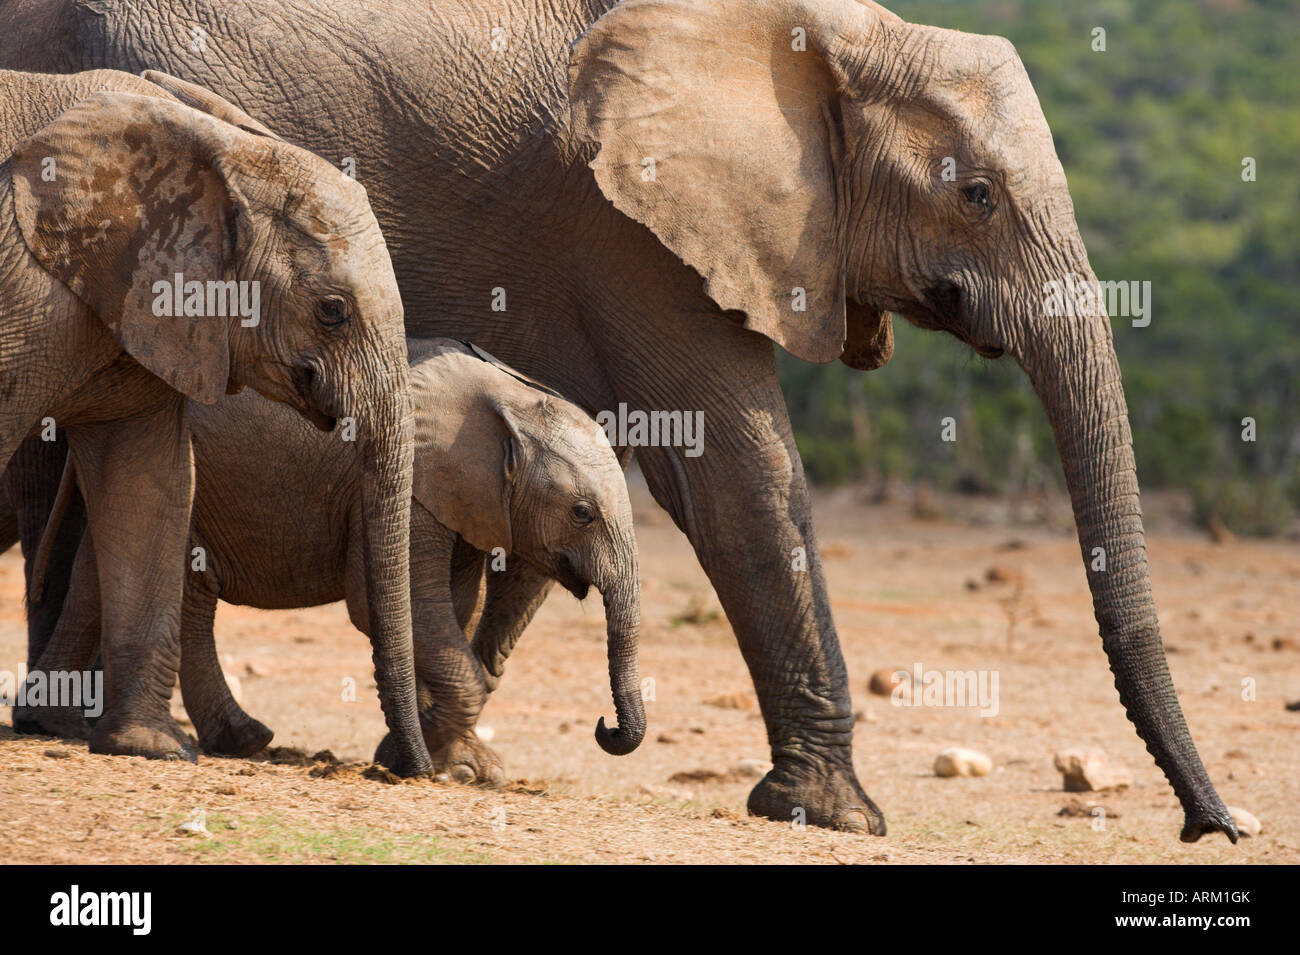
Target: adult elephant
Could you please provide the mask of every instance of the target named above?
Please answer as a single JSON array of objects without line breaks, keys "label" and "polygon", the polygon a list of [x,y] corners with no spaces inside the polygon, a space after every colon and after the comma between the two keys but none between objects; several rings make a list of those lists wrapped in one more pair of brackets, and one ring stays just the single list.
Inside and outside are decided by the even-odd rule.
[{"label": "adult elephant", "polygon": [[[883,834],[884,819],[857,782],[851,762],[852,708],[812,524],[807,488],[774,369],[773,341],[806,360],[875,368],[892,352],[889,311],[957,336],[988,357],[1009,352],[1029,373],[1057,436],[1086,562],[1104,548],[1106,571],[1088,570],[1096,614],[1123,704],[1186,810],[1183,839],[1235,828],[1201,765],[1173,691],[1156,624],[1123,390],[1105,314],[1072,321],[1043,314],[1043,282],[1072,274],[1093,279],[1049,131],[1023,67],[1008,41],[907,24],[875,4],[844,0],[342,0],[323,7],[305,0],[159,0],[144,7],[114,0],[7,0],[0,62],[17,67],[160,69],[214,88],[292,139],[352,168],[367,186],[394,258],[411,334],[465,336],[592,409],[704,411],[708,440],[701,456],[666,447],[636,448],[652,492],[690,539],[733,625],[762,706],[775,766],[749,796],[752,813]],[[503,582],[522,617],[539,601],[539,583]]]}]

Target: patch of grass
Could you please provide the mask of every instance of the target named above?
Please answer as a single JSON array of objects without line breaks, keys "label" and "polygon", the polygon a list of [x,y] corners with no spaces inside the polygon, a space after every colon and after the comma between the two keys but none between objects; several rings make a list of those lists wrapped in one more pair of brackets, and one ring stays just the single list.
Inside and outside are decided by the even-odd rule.
[{"label": "patch of grass", "polygon": [[[211,863],[240,860],[252,855],[258,863],[274,864],[320,862],[347,864],[486,864],[493,862],[491,856],[424,835],[402,834],[367,826],[340,826],[318,829],[273,815],[262,815],[253,820],[240,820],[235,829],[223,814],[209,813],[205,822],[210,837],[182,836],[184,849]],[[173,828],[191,817],[178,815],[170,820]]]}]

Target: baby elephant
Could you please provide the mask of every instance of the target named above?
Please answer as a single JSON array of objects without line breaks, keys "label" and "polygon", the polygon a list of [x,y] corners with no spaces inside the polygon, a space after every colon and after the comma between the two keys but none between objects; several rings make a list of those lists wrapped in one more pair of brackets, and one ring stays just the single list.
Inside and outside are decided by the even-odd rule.
[{"label": "baby elephant", "polygon": [[[609,668],[619,725],[597,724],[596,739],[606,752],[626,755],[638,746],[646,729],[638,675],[639,575],[629,496],[620,465],[601,428],[577,406],[514,372],[473,346],[447,339],[408,341],[416,431],[411,523],[411,599],[421,726],[436,769],[461,781],[502,782],[500,760],[474,736],[473,727],[489,692],[484,667],[496,648],[469,644],[464,629],[477,596],[484,562],[499,569],[501,559],[525,561],[582,599],[592,585],[603,595],[607,621]],[[184,594],[180,675],[183,698],[205,751],[246,756],[266,746],[273,733],[242,710],[227,688],[215,650],[212,624],[217,600],[269,609],[307,607],[345,598],[353,624],[368,630],[362,508],[349,445],[315,430],[292,411],[254,395],[238,395],[211,406],[191,406],[196,475],[191,568]],[[83,543],[64,613],[37,670],[82,669],[93,655],[98,629],[97,577],[90,545]],[[63,735],[76,732],[67,714],[33,708],[28,717]],[[395,753],[390,736],[380,746],[375,759],[386,763]]]}]

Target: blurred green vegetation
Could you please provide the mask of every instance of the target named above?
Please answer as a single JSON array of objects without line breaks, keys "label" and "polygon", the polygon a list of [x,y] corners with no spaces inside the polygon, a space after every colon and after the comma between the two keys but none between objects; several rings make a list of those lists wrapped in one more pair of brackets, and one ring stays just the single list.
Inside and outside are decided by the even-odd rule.
[{"label": "blurred green vegetation", "polygon": [[[886,5],[909,21],[1006,36],[1015,43],[1034,84],[1056,140],[1093,268],[1101,279],[1151,281],[1151,326],[1135,329],[1127,318],[1114,321],[1142,485],[1188,490],[1202,518],[1216,512],[1231,529],[1249,534],[1284,531],[1300,503],[1300,58],[1300,4],[1292,0],[1099,0],[1085,4],[1024,0],[887,0]],[[781,354],[780,371],[809,478],[825,484],[880,476],[927,477],[946,489],[1012,493],[1063,482],[1044,414],[1025,376],[1011,360],[985,361],[951,337],[919,330],[896,318],[896,354],[885,368],[863,375],[839,364],[812,367]],[[955,417],[960,440],[940,442],[940,418]],[[1255,157],[1257,182],[1242,182],[1242,159]],[[1256,419],[1256,442],[1242,441],[1242,418]],[[1106,29],[1106,52],[1092,51],[1092,30]]]}]

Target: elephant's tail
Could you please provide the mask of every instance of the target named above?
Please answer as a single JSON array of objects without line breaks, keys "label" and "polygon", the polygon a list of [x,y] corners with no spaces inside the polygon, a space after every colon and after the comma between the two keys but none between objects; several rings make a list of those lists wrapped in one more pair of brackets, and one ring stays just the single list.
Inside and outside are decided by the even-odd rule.
[{"label": "elephant's tail", "polygon": [[76,486],[76,476],[72,457],[69,453],[53,505],[34,558],[32,564],[28,588],[28,607],[38,606],[44,599],[47,565],[63,519]]}]

